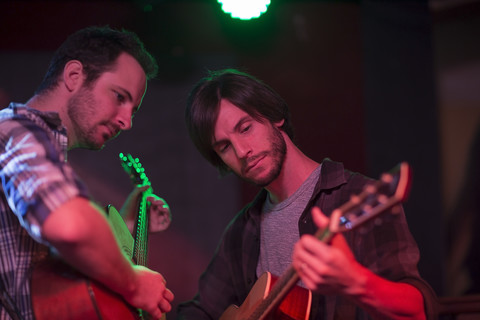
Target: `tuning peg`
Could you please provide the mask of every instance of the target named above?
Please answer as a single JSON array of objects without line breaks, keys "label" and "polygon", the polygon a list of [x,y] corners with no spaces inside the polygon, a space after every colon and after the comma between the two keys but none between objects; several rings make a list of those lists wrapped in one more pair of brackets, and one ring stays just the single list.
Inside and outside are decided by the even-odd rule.
[{"label": "tuning peg", "polygon": [[380,178],[381,181],[387,184],[391,183],[393,180],[393,175],[387,172],[388,173],[383,173]]}]

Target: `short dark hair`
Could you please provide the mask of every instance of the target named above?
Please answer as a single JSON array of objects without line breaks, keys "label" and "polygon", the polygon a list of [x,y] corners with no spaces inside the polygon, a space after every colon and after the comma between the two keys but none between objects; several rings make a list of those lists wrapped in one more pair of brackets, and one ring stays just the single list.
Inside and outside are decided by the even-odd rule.
[{"label": "short dark hair", "polygon": [[273,123],[285,120],[281,128],[293,141],[294,135],[293,128],[291,124],[290,113],[287,103],[273,89],[253,76],[234,69],[224,69],[226,70],[211,71],[194,86],[188,97],[185,115],[186,124],[191,140],[202,155],[223,174],[229,170],[214,150],[212,145],[215,123],[217,119],[221,100],[224,99],[241,109],[259,121],[269,121]]},{"label": "short dark hair", "polygon": [[118,30],[106,26],[100,27],[93,26],[79,30],[68,37],[56,51],[53,56],[44,78],[35,93],[38,94],[53,89],[58,83],[58,79],[68,61],[77,60],[81,62],[86,73],[85,86],[93,83],[101,74],[114,68],[116,60],[121,53],[128,53],[137,60],[143,69],[148,80],[155,77],[158,71],[158,66],[154,58],[144,47],[144,45],[135,33],[124,29]]}]

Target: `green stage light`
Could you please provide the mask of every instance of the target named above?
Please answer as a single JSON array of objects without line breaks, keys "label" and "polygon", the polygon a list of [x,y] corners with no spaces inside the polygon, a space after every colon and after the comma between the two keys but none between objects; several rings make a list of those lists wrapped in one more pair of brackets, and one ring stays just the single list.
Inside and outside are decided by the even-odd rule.
[{"label": "green stage light", "polygon": [[235,18],[243,20],[248,20],[252,19],[257,18],[261,15],[266,12],[269,5],[271,1],[269,0],[216,0],[221,4],[223,12],[230,14],[232,18]]}]

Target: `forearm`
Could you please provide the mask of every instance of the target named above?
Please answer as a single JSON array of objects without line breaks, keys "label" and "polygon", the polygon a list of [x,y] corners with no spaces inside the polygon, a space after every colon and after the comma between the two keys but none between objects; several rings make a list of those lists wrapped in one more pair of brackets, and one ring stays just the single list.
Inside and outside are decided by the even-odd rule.
[{"label": "forearm", "polygon": [[368,312],[374,319],[425,319],[425,312],[424,308],[423,297],[419,290],[410,284],[398,282],[389,281],[378,276],[367,269],[362,267],[357,283],[349,289],[348,295],[362,308]]},{"label": "forearm", "polygon": [[92,204],[86,199],[79,198],[70,201],[52,214],[45,222],[42,228],[43,235],[56,249],[65,261],[89,277],[102,283],[123,296],[131,294],[135,288],[135,276],[132,264],[125,256],[117,243],[106,217]]}]

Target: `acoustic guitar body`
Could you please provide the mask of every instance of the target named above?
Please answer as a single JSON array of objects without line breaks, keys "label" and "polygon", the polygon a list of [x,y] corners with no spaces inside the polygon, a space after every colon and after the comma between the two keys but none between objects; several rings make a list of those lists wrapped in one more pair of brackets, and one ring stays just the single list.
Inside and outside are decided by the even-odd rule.
[{"label": "acoustic guitar body", "polygon": [[36,265],[32,278],[32,304],[35,316],[37,320],[83,320],[87,319],[122,320],[140,320],[141,316],[137,310],[131,307],[118,295],[108,290],[98,283],[89,280],[61,261],[60,260],[48,259]]},{"label": "acoustic guitar body", "polygon": [[[101,284],[89,279],[60,260],[50,257],[35,265],[31,280],[32,304],[36,320],[97,320],[146,320],[150,318],[148,314],[134,308],[127,304],[121,296],[109,290]],[[108,206],[107,211],[109,220],[116,237],[122,249],[128,257],[132,258],[134,241],[118,211],[112,206]],[[166,319],[165,313],[161,319]]]},{"label": "acoustic guitar body", "polygon": [[311,291],[299,286],[293,287],[280,304],[271,314],[256,314],[262,301],[267,297],[278,278],[267,271],[258,279],[250,291],[247,297],[240,307],[232,305],[221,315],[220,320],[277,320],[308,320],[310,314],[310,310],[312,297]]}]

